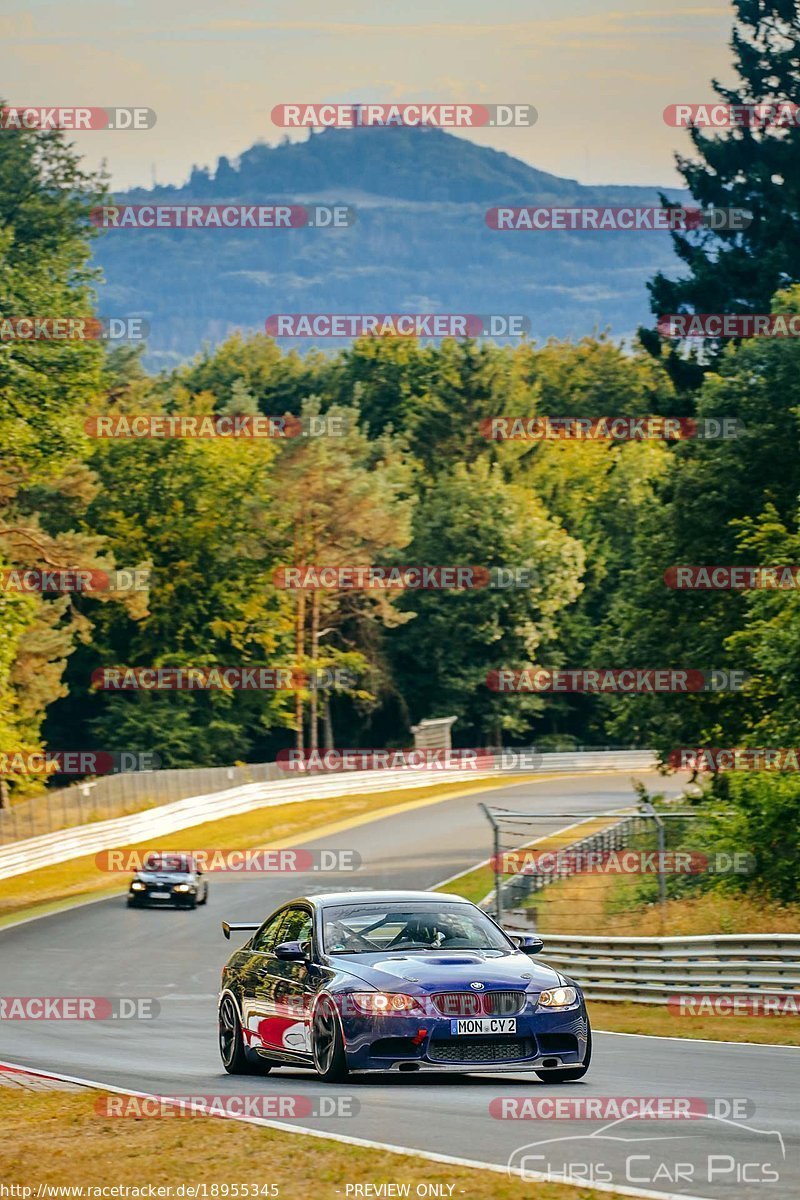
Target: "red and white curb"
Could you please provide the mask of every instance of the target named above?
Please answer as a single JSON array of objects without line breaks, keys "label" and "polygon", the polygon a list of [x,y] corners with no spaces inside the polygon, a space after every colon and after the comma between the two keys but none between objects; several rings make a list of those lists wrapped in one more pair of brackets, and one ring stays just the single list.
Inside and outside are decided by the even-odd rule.
[{"label": "red and white curb", "polygon": [[83,1086],[68,1080],[57,1077],[48,1076],[36,1071],[31,1071],[26,1068],[18,1067],[7,1064],[0,1064],[0,1087],[12,1090],[33,1091],[60,1091],[79,1092],[83,1091]]}]

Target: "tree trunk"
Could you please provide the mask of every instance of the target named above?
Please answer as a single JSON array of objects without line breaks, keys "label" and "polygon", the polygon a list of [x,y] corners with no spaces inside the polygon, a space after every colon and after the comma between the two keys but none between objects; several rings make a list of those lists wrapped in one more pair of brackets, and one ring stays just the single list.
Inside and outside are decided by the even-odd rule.
[{"label": "tree trunk", "polygon": [[[296,669],[298,673],[302,671],[305,651],[305,625],[306,603],[305,589],[299,591],[296,619],[296,647],[295,651]],[[304,707],[302,695],[302,690],[299,686],[295,693],[296,747],[298,751],[304,750]]]},{"label": "tree trunk", "polygon": [[334,748],[334,740],[330,700],[330,691],[326,691],[323,697],[322,712],[323,718],[324,740],[325,749],[329,750]]},{"label": "tree trunk", "polygon": [[311,643],[310,647],[311,657],[310,703],[309,701],[310,715],[309,745],[312,752],[318,750],[318,717],[319,675],[317,664],[319,641],[320,593],[316,588],[312,593],[311,614]]}]

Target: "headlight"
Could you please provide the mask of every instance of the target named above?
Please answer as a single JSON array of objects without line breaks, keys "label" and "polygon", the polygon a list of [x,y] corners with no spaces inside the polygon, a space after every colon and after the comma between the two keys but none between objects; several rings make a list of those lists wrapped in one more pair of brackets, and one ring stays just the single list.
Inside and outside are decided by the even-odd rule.
[{"label": "headlight", "polygon": [[576,988],[569,986],[561,986],[554,989],[542,991],[538,1000],[538,1007],[551,1008],[560,1008],[569,1007],[575,1004],[577,1000],[577,992]]},{"label": "headlight", "polygon": [[146,886],[143,882],[139,881],[133,881],[131,884],[131,890],[138,891],[145,890]]},{"label": "headlight", "polygon": [[371,1015],[379,1015],[404,1012],[409,1013],[423,1013],[422,1008],[414,997],[399,993],[357,992],[350,995],[355,1006],[360,1012]]},{"label": "headlight", "polygon": [[173,889],[175,892],[179,892],[184,893],[193,890],[190,884],[177,884]]}]

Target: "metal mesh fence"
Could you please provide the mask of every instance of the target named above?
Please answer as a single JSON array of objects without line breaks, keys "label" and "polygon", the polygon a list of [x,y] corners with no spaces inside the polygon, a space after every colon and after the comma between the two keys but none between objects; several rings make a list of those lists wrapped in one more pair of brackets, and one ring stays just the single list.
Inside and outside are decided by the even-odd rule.
[{"label": "metal mesh fence", "polygon": [[274,762],[237,766],[162,770],[150,772],[126,772],[76,784],[67,788],[49,791],[29,799],[16,802],[6,809],[0,809],[0,845],[94,821],[124,816],[169,802],[225,790],[246,784],[286,778],[285,773]]},{"label": "metal mesh fence", "polygon": [[564,815],[544,812],[522,813],[481,805],[492,826],[495,888],[484,904],[509,927],[533,929],[540,933],[633,934],[641,927],[643,910],[652,912],[658,921],[676,884],[697,869],[703,858],[689,846],[691,823],[697,814],[683,812],[659,813],[648,804],[644,810],[616,810],[604,813],[572,813],[574,824],[556,834],[541,835],[542,823]]}]

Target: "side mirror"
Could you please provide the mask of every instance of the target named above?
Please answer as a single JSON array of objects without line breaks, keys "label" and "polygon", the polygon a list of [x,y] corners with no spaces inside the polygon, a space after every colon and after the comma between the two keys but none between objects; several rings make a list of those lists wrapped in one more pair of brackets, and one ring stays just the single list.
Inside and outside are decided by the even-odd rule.
[{"label": "side mirror", "polygon": [[306,955],[299,941],[288,941],[279,944],[275,947],[274,954],[279,960],[286,961],[302,961],[306,959]]},{"label": "side mirror", "polygon": [[531,955],[535,955],[541,952],[544,947],[544,943],[542,939],[534,934],[522,933],[513,933],[509,932],[508,934],[522,952]]}]

